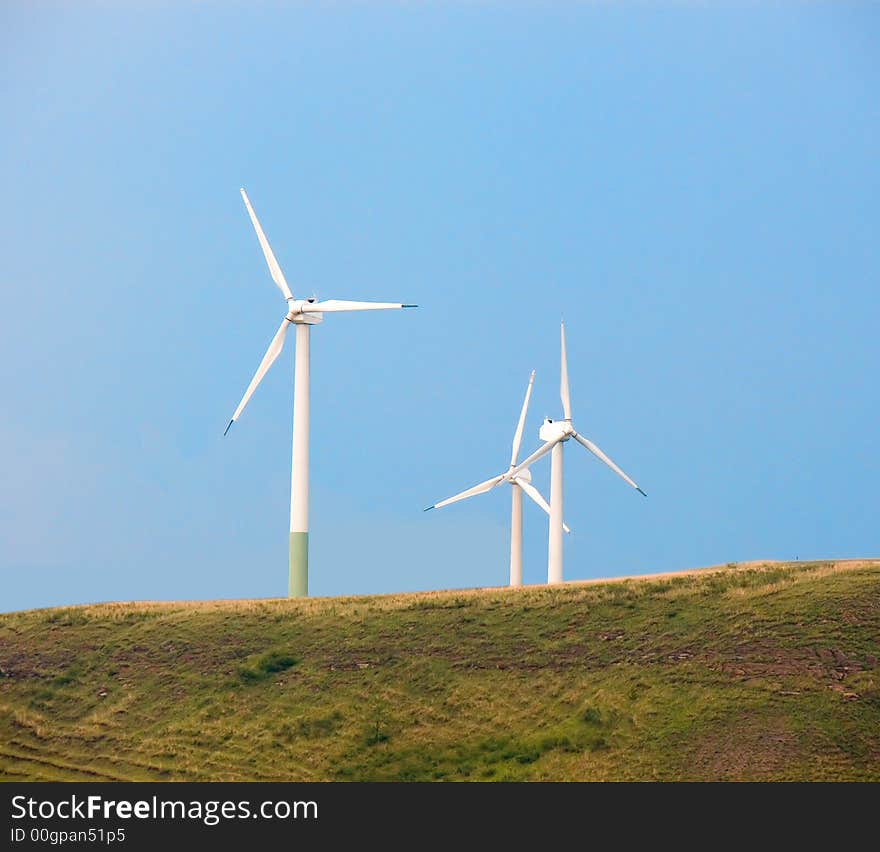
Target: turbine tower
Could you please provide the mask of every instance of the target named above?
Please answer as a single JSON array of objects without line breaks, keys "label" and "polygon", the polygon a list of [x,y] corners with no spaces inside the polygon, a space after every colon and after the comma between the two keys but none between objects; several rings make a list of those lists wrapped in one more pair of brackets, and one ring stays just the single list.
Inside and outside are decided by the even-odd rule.
[{"label": "turbine tower", "polygon": [[561,323],[561,360],[560,393],[564,417],[562,421],[545,420],[539,432],[540,439],[545,443],[510,472],[514,477],[519,471],[528,467],[551,450],[551,479],[548,557],[548,584],[562,583],[563,576],[563,446],[571,437],[596,456],[642,495],[647,496],[643,490],[626,474],[595,444],[575,431],[572,425],[572,419],[569,388],[564,323]]},{"label": "turbine tower", "polygon": [[309,473],[310,327],[322,322],[324,313],[410,308],[416,305],[394,303],[305,299],[295,299],[288,285],[243,187],[240,192],[256,233],[272,277],[287,303],[287,312],[266,353],[225,430],[224,435],[239,417],[262,379],[281,353],[288,328],[291,324],[296,327],[290,524],[288,597],[302,597],[308,594]]},{"label": "turbine tower", "polygon": [[[425,511],[436,508],[440,508],[476,495],[488,492],[501,483],[507,481],[512,487],[510,563],[510,586],[522,586],[522,495],[523,491],[540,507],[549,515],[552,510],[540,493],[531,483],[531,475],[525,465],[515,466],[521,443],[525,421],[535,374],[534,369],[531,374],[513,440],[510,462],[508,470],[469,489],[426,508]],[[566,532],[571,532],[563,522],[562,527]]]}]

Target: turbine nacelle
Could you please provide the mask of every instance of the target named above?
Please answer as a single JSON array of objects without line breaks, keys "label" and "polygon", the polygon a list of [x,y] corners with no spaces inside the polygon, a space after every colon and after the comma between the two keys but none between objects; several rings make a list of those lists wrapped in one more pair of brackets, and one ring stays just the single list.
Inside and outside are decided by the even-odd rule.
[{"label": "turbine nacelle", "polygon": [[318,301],[313,297],[308,299],[297,299],[293,298],[287,299],[289,310],[286,318],[291,322],[302,324],[317,324],[323,321],[323,313],[313,308]]},{"label": "turbine nacelle", "polygon": [[567,441],[574,433],[570,421],[562,420],[555,421],[546,417],[543,423],[539,430],[539,436],[540,440],[545,442],[554,441]]}]

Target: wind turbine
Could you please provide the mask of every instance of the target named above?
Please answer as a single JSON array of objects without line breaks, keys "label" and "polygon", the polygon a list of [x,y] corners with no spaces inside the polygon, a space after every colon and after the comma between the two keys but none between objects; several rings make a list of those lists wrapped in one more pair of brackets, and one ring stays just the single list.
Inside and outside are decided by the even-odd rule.
[{"label": "wind turbine", "polygon": [[281,353],[288,328],[292,325],[296,326],[290,525],[289,550],[289,597],[308,596],[309,472],[309,455],[310,327],[321,322],[325,313],[410,308],[416,305],[393,303],[336,300],[318,301],[314,298],[304,299],[294,298],[243,187],[240,192],[256,233],[272,277],[287,303],[287,311],[259,366],[226,428],[224,435],[239,417],[262,379]]},{"label": "wind turbine", "polygon": [[573,430],[568,377],[564,323],[561,323],[561,366],[560,393],[564,416],[562,421],[545,420],[539,432],[539,437],[545,443],[511,471],[510,475],[515,476],[551,450],[551,481],[548,556],[548,584],[561,583],[563,578],[563,446],[571,437],[607,465],[626,482],[645,497],[646,493],[595,444]]},{"label": "wind turbine", "polygon": [[[488,492],[503,482],[508,482],[512,488],[510,563],[510,586],[522,586],[522,495],[523,491],[550,516],[552,510],[540,493],[531,483],[531,475],[525,464],[518,466],[516,462],[521,443],[526,416],[535,375],[534,369],[531,374],[513,440],[510,462],[508,470],[469,489],[426,508],[425,511],[436,508],[440,508],[476,495]],[[571,532],[563,522],[562,527],[566,532]]]}]

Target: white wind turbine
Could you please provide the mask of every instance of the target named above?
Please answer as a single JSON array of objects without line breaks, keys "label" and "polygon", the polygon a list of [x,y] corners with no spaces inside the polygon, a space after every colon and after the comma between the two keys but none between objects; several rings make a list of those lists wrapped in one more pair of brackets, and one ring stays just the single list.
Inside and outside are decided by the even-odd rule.
[{"label": "white wind turbine", "polygon": [[645,492],[626,474],[595,444],[575,431],[572,426],[564,326],[562,322],[561,327],[561,370],[560,393],[564,416],[562,421],[545,420],[538,434],[545,443],[509,473],[514,476],[521,470],[526,468],[551,450],[551,483],[548,558],[548,583],[562,583],[563,576],[563,444],[573,438],[607,465],[631,486],[645,496]]},{"label": "white wind turbine", "polygon": [[310,326],[321,322],[325,313],[408,308],[417,306],[397,303],[304,299],[294,298],[248,198],[245,190],[241,188],[241,194],[267,262],[271,276],[287,303],[287,312],[265,355],[226,428],[224,435],[239,417],[261,380],[281,353],[288,328],[291,324],[296,326],[290,526],[289,549],[289,579],[288,596],[293,597],[306,596],[308,592],[309,469],[309,403],[310,381],[309,364]]},{"label": "white wind turbine", "polygon": [[[510,563],[510,586],[522,586],[522,495],[523,491],[550,516],[552,510],[540,493],[531,483],[531,475],[525,464],[517,466],[517,458],[521,443],[525,421],[535,374],[534,369],[531,374],[513,441],[510,463],[508,470],[469,489],[426,508],[425,511],[445,506],[489,491],[505,481],[511,485],[512,493]],[[566,532],[571,532],[563,522],[562,527]]]}]

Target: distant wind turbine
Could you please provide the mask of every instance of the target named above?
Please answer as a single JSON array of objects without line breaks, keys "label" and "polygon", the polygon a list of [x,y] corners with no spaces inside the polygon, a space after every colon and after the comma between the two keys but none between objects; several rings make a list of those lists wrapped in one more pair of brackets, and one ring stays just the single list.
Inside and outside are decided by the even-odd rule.
[{"label": "distant wind turbine", "polygon": [[564,416],[562,421],[545,420],[539,432],[539,437],[545,443],[509,473],[512,477],[552,450],[551,463],[551,482],[548,557],[548,584],[561,583],[563,578],[563,444],[573,438],[607,465],[631,486],[645,496],[645,492],[596,445],[573,429],[568,378],[564,322],[561,326],[561,362],[560,393]]},{"label": "distant wind turbine", "polygon": [[304,299],[295,299],[288,285],[244,189],[240,189],[241,194],[268,265],[271,276],[287,303],[288,310],[265,355],[226,428],[224,435],[239,417],[262,379],[281,353],[288,328],[291,324],[296,326],[292,470],[289,551],[289,575],[288,596],[293,597],[307,596],[308,592],[309,473],[309,403],[310,381],[309,363],[310,345],[310,326],[321,322],[325,313],[409,308],[417,306],[397,303]]},{"label": "distant wind turbine", "polygon": [[[426,508],[425,511],[446,506],[473,496],[488,492],[503,482],[508,482],[512,488],[511,532],[510,555],[510,586],[522,586],[522,495],[523,491],[550,516],[552,510],[540,493],[531,483],[531,475],[525,464],[516,467],[526,416],[535,375],[534,369],[530,377],[513,441],[509,469],[504,472],[469,489]],[[563,522],[562,527],[566,532],[571,532]]]}]

